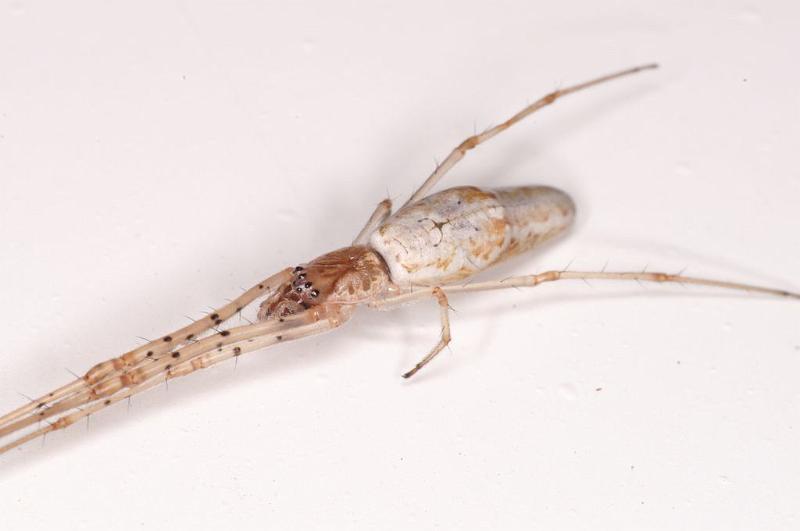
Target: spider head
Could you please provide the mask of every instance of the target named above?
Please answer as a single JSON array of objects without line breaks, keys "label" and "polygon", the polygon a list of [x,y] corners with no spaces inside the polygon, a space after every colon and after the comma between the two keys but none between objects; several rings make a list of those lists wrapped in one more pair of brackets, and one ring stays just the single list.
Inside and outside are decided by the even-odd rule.
[{"label": "spider head", "polygon": [[382,258],[371,248],[364,246],[352,246],[323,255],[306,264],[295,267],[292,273],[292,278],[262,303],[258,315],[259,320],[284,317],[306,311],[327,304],[356,304],[365,302],[379,295],[391,286],[388,269]]}]

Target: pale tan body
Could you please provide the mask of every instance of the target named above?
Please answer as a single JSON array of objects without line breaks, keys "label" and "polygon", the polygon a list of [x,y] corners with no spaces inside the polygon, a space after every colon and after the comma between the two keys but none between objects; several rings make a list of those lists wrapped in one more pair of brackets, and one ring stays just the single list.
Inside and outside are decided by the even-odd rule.
[{"label": "pale tan body", "polygon": [[[322,256],[302,266],[285,269],[259,283],[203,319],[120,356],[99,363],[80,378],[0,417],[0,438],[16,434],[27,427],[54,417],[55,421],[0,446],[0,454],[50,432],[64,428],[85,417],[170,379],[182,376],[260,348],[330,330],[347,321],[359,305],[384,308],[418,299],[434,297],[438,301],[442,326],[441,337],[429,354],[404,376],[411,376],[439,353],[450,340],[447,293],[534,286],[562,279],[596,279],[674,282],[748,291],[799,299],[800,294],[777,289],[663,273],[554,271],[496,281],[454,284],[510,256],[533,248],[538,244],[565,231],[574,217],[574,204],[564,193],[547,187],[526,187],[486,191],[472,187],[455,188],[429,196],[430,189],[471,149],[564,95],[616,78],[656,66],[648,65],[619,72],[548,94],[499,125],[472,137],[459,144],[393,217],[389,200],[381,202],[351,246]],[[266,297],[259,312],[259,323],[219,331],[215,328],[256,300]]]},{"label": "pale tan body", "polygon": [[563,233],[572,223],[575,213],[574,203],[568,195],[554,188],[543,186],[532,186],[498,189],[484,189],[466,186],[449,189],[432,195],[405,207],[387,219],[369,238],[369,245],[383,257],[389,269],[392,281],[399,286],[413,285],[440,286],[467,278],[507,258],[532,249],[538,245]]}]

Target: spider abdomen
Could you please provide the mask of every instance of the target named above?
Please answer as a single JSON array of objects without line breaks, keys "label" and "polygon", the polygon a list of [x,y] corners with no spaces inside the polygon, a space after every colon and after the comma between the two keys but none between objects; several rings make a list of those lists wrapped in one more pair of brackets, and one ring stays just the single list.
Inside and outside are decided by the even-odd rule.
[{"label": "spider abdomen", "polygon": [[444,190],[402,208],[383,223],[370,237],[370,244],[384,259],[389,268],[393,282],[399,285],[408,284],[440,285],[468,277],[504,259],[530,249],[564,232],[573,222],[575,211],[574,203],[568,195],[554,188],[543,186],[532,186],[492,189],[465,186]]}]

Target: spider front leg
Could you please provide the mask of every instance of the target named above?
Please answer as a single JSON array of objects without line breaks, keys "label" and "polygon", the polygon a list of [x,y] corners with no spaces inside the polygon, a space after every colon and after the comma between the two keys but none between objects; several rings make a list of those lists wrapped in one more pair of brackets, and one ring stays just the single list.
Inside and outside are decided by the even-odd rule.
[{"label": "spider front leg", "polygon": [[291,277],[292,268],[288,268],[261,281],[225,305],[216,309],[208,316],[124,354],[97,364],[81,377],[22,406],[0,417],[0,427],[7,426],[29,415],[40,413],[63,399],[79,395],[95,384],[109,378],[114,378],[124,371],[153,358],[162,355],[187,342],[193,340],[214,327],[220,325],[256,299],[272,291]]},{"label": "spider front leg", "polygon": [[[73,401],[63,402],[64,406],[51,408],[41,418],[58,415],[52,422],[0,446],[0,454],[52,432],[64,429],[78,421],[102,410],[118,402],[157,386],[167,380],[186,376],[198,370],[210,367],[248,352],[332,330],[348,320],[353,308],[332,306],[321,312],[310,312],[289,317],[282,322],[278,321],[242,326],[227,330],[193,344],[179,353],[176,351],[166,358],[171,362],[165,365],[156,363],[142,367],[135,374],[131,374],[131,383],[116,386],[111,394],[94,399],[87,393]],[[32,416],[22,420],[34,419],[34,422],[21,422],[0,429],[0,438],[18,432],[39,419]]]}]

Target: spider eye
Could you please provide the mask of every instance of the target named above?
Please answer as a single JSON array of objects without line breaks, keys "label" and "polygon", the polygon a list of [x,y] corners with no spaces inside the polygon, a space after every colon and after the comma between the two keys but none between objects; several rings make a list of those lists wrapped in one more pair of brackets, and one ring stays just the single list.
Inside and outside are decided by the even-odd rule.
[{"label": "spider eye", "polygon": [[320,292],[316,289],[312,289],[314,290],[311,290],[310,295],[313,299],[314,298],[318,297],[319,293]]},{"label": "spider eye", "polygon": [[295,288],[295,291],[298,293],[302,293],[303,289],[301,286],[299,286]]},{"label": "spider eye", "polygon": [[301,273],[296,277],[300,280],[304,280],[306,277],[306,273]]},{"label": "spider eye", "polygon": [[304,286],[307,289],[312,287],[312,283],[310,282],[306,282]]},{"label": "spider eye", "polygon": [[301,266],[296,266],[294,270],[295,273],[299,272],[303,270],[303,267]]}]

